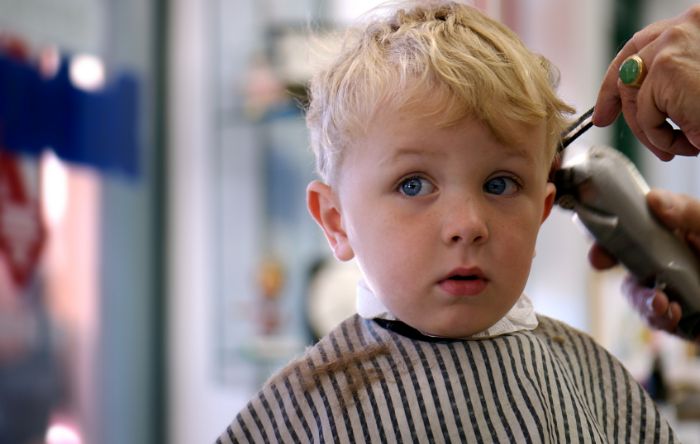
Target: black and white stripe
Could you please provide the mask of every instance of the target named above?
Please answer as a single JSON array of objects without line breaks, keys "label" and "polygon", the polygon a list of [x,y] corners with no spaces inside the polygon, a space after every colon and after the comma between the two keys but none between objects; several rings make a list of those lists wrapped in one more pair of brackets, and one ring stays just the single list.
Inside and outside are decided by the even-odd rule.
[{"label": "black and white stripe", "polygon": [[[540,316],[537,330],[517,332],[493,338],[468,341],[437,341],[433,338],[420,339],[400,328],[396,329],[354,316],[348,319],[298,359],[269,380],[258,394],[238,415],[216,442],[220,444],[242,442],[383,442],[442,442],[629,443],[672,443],[677,441],[667,422],[661,417],[650,398],[618,361],[587,336],[555,320]],[[379,347],[383,352],[352,361],[332,371],[317,372],[341,357],[351,356],[371,347]]]}]

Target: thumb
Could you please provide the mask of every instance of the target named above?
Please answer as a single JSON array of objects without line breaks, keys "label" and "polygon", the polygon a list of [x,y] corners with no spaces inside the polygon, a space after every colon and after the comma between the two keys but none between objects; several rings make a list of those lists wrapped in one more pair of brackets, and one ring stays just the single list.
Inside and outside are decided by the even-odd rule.
[{"label": "thumb", "polygon": [[691,236],[700,236],[700,201],[686,195],[678,194],[663,190],[656,189],[649,192],[647,196],[647,201],[649,206],[652,211],[668,228],[686,233]]}]

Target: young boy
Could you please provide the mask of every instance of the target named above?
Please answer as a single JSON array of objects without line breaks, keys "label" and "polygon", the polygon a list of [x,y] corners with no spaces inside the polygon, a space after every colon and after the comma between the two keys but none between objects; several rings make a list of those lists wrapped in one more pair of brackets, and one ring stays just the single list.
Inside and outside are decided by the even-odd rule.
[{"label": "young boy", "polygon": [[358,315],[351,317],[271,379],[218,439],[224,442],[675,442],[675,436],[644,391],[617,361],[585,335],[553,319],[536,315],[523,291],[529,273],[538,230],[552,208],[555,188],[547,179],[557,143],[571,109],[554,95],[552,67],[543,59],[529,52],[511,31],[468,6],[450,2],[423,2],[404,6],[388,18],[375,18],[352,36],[335,62],[313,80],[307,119],[322,181],[310,183],[307,196],[310,213],[322,228],[337,260],[356,259],[365,277],[358,290]]}]

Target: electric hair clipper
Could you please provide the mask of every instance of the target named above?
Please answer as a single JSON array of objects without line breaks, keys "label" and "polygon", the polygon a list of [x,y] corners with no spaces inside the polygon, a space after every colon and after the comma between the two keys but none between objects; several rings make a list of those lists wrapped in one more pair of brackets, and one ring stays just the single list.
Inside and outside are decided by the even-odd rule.
[{"label": "electric hair clipper", "polygon": [[[557,202],[560,207],[574,211],[575,215],[595,238],[596,242],[615,257],[644,285],[660,288],[682,307],[682,317],[677,328],[677,334],[692,339],[700,337],[700,263],[689,246],[658,221],[648,208],[645,196],[650,189],[632,162],[617,150],[604,146],[594,146],[577,153],[566,152],[559,169],[553,172],[553,179],[557,189]],[[590,121],[587,127],[562,140],[561,150],[590,126]]]}]

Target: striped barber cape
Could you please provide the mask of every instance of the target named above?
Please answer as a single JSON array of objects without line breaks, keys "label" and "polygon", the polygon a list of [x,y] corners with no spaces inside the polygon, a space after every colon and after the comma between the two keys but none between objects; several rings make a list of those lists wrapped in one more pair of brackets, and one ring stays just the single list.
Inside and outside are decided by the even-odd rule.
[{"label": "striped barber cape", "polygon": [[318,343],[271,378],[218,439],[216,443],[399,443],[450,442],[491,443],[674,443],[677,438],[648,395],[618,361],[586,335],[557,320],[542,316],[536,329],[481,340],[446,340],[424,337],[409,327],[375,320],[367,320],[355,315],[342,323]]}]

